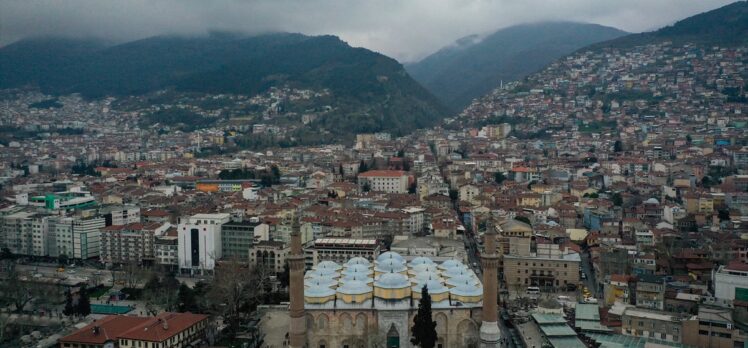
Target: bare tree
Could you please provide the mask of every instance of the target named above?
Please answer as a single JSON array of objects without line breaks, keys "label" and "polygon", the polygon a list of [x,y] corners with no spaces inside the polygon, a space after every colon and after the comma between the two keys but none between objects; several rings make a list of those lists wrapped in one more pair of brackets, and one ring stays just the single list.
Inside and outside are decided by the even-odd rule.
[{"label": "bare tree", "polygon": [[160,310],[169,311],[175,310],[178,304],[179,281],[172,276],[166,276],[161,278],[154,274],[146,284],[144,288],[144,296],[146,309],[149,315],[156,315]]},{"label": "bare tree", "polygon": [[215,277],[209,294],[209,301],[219,308],[218,313],[224,317],[228,332],[235,332],[244,313],[243,308],[255,306],[263,296],[271,290],[270,277],[272,273],[268,268],[261,265],[251,267],[236,260],[232,260],[222,263],[215,270]]},{"label": "bare tree", "polygon": [[142,269],[139,265],[134,262],[129,262],[123,265],[123,278],[126,287],[131,288],[135,288],[142,280],[146,279],[147,273],[146,271]]},{"label": "bare tree", "polygon": [[6,262],[5,265],[6,271],[5,278],[0,285],[0,293],[5,303],[12,304],[17,312],[21,312],[26,305],[33,299],[36,287],[32,287],[20,280],[20,276],[15,266],[15,262]]}]

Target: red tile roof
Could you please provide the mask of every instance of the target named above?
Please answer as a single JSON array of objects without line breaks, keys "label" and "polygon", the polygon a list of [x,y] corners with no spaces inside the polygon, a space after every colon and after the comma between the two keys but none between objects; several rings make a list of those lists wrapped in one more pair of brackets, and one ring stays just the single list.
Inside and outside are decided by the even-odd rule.
[{"label": "red tile roof", "polygon": [[405,175],[405,171],[391,170],[372,170],[359,174],[360,177],[401,177]]},{"label": "red tile roof", "polygon": [[121,338],[157,342],[161,342],[181,332],[203,320],[208,319],[207,315],[187,313],[171,313],[167,312],[161,314],[154,318],[147,318],[147,321],[143,322],[120,335]]},{"label": "red tile roof", "polygon": [[69,335],[59,339],[59,342],[65,342],[91,344],[103,344],[108,341],[116,341],[123,333],[140,324],[149,320],[148,318],[129,316],[110,315],[100,320],[96,321]]},{"label": "red tile roof", "polygon": [[59,342],[81,343],[88,344],[103,344],[108,341],[116,341],[120,339],[129,339],[156,342],[162,342],[183,331],[201,321],[207,319],[207,315],[187,313],[170,313],[166,312],[154,317],[142,317],[119,315],[111,315],[94,322],[75,332],[60,339]]}]

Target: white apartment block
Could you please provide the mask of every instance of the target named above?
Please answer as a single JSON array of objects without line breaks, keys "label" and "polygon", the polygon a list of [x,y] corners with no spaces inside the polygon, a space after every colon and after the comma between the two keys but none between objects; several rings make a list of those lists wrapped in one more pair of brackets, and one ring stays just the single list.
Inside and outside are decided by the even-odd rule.
[{"label": "white apartment block", "polygon": [[178,251],[179,267],[181,272],[194,274],[213,270],[216,263],[222,256],[221,233],[222,225],[230,221],[230,215],[225,213],[217,214],[197,214],[190,217],[181,219],[178,225]]}]

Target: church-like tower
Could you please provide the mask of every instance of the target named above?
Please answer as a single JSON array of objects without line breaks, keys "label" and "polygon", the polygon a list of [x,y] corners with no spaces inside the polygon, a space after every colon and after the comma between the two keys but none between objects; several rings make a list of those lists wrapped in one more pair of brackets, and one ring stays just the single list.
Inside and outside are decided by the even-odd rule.
[{"label": "church-like tower", "polygon": [[501,332],[498,326],[498,294],[497,290],[498,286],[498,271],[500,256],[497,250],[496,239],[496,233],[492,224],[488,224],[486,232],[484,234],[484,251],[481,257],[481,261],[483,273],[483,299],[482,322],[480,332],[481,347],[499,347],[499,342],[501,338]]},{"label": "church-like tower", "polygon": [[290,254],[287,258],[289,264],[290,274],[289,289],[290,297],[289,314],[290,318],[289,329],[289,338],[290,342],[289,347],[294,348],[302,348],[306,346],[306,327],[304,307],[304,277],[305,265],[301,242],[300,225],[298,219],[294,219],[291,236]]}]

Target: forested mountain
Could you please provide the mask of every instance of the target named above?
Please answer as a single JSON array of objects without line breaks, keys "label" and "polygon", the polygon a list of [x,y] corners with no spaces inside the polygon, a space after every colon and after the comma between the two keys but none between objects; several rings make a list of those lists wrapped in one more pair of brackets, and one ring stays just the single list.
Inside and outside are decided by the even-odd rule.
[{"label": "forested mountain", "polygon": [[568,22],[543,22],[513,26],[502,29],[482,39],[474,35],[459,40],[453,45],[446,47],[416,63],[405,65],[408,72],[418,81],[450,107],[460,109],[476,98],[490,91],[501,83],[519,79],[541,68],[559,58],[587,45],[627,34],[617,29],[598,25]]},{"label": "forested mountain", "polygon": [[0,88],[36,86],[49,95],[79,93],[88,98],[136,95],[162,90],[189,93],[223,93],[254,95],[266,92],[272,87],[282,87],[329,91],[331,97],[325,100],[333,110],[314,123],[343,134],[374,131],[390,131],[396,134],[402,134],[417,128],[429,126],[448,114],[447,110],[427,91],[411,78],[396,60],[362,48],[354,48],[334,36],[310,36],[281,33],[248,37],[223,33],[202,37],[156,37],[115,45],[105,45],[94,41],[59,39],[39,39],[22,41],[0,48]]}]

